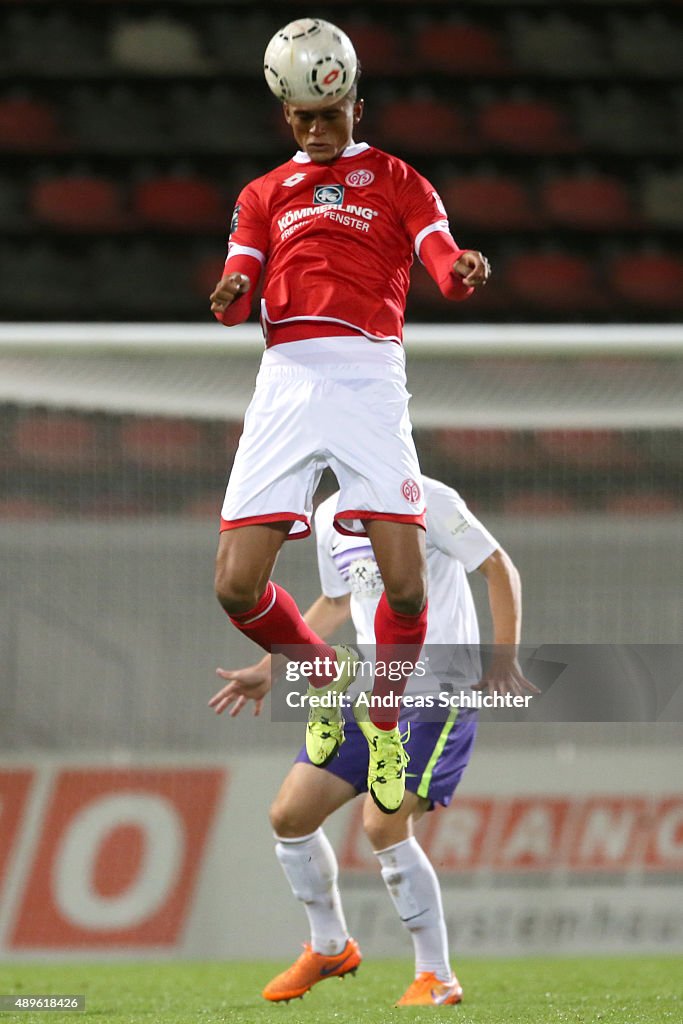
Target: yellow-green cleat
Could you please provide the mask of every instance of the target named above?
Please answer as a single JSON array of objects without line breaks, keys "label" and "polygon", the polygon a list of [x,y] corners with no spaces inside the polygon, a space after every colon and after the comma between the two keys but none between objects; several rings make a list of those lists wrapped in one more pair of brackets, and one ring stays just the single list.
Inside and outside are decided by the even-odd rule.
[{"label": "yellow-green cleat", "polygon": [[344,724],[341,698],[355,678],[358,662],[358,655],[353,649],[345,645],[335,645],[334,649],[337,659],[337,663],[342,669],[338,680],[322,687],[309,686],[307,695],[321,697],[327,694],[333,694],[329,707],[309,705],[309,712],[306,733],[306,752],[311,763],[322,768],[331,762],[344,740]]},{"label": "yellow-green cleat", "polygon": [[395,813],[400,809],[405,793],[405,770],[409,760],[398,726],[391,730],[384,730],[377,727],[367,718],[367,707],[360,708],[355,707],[354,712],[358,726],[368,742],[369,753],[368,774],[368,790],[378,808],[387,815]]}]

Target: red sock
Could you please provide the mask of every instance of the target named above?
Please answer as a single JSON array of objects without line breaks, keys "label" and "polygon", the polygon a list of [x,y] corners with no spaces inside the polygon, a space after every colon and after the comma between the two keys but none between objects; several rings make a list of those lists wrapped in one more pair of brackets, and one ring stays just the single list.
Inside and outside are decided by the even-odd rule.
[{"label": "red sock", "polygon": [[[398,723],[400,699],[422,649],[427,628],[427,603],[418,615],[412,616],[399,613],[391,609],[384,592],[377,606],[374,623],[376,644],[376,672],[372,695],[384,697],[392,694],[392,706],[369,707],[369,719],[379,728],[391,731]],[[389,679],[386,665],[391,662],[400,662],[402,667],[407,667],[408,671],[397,680]],[[379,665],[384,666],[383,672],[378,672]]]},{"label": "red sock", "polygon": [[[331,665],[336,664],[336,655],[334,649],[323,641],[305,622],[294,600],[288,592],[270,580],[263,595],[253,608],[245,612],[228,616],[233,624],[245,635],[270,653],[273,645],[286,646],[305,646],[309,648],[305,655],[306,660],[331,658]],[[324,686],[331,680],[322,668],[320,674],[308,676],[312,686]]]}]

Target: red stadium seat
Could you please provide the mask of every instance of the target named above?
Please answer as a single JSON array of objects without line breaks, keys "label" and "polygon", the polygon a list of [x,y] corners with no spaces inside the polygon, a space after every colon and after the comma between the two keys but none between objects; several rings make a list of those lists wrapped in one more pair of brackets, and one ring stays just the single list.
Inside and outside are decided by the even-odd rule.
[{"label": "red stadium seat", "polygon": [[518,431],[498,429],[442,429],[434,432],[433,439],[434,448],[451,462],[461,467],[488,469],[518,469],[529,465],[529,458]]},{"label": "red stadium seat", "polygon": [[574,497],[560,492],[529,490],[510,495],[505,498],[503,505],[503,513],[507,516],[541,517],[557,515],[565,515],[575,513],[579,510],[577,501]]},{"label": "red stadium seat", "polygon": [[595,278],[594,265],[588,261],[564,252],[531,252],[527,251],[510,259],[504,271],[505,282],[517,301],[540,310],[566,312],[585,310],[593,311],[605,308],[606,300]]},{"label": "red stadium seat", "polygon": [[680,514],[683,510],[680,503],[669,493],[656,490],[638,490],[640,491],[618,493],[609,497],[605,504],[605,510],[611,514],[615,514],[642,517],[640,516]]},{"label": "red stadium seat", "polygon": [[414,54],[420,67],[426,71],[443,71],[463,75],[497,75],[509,72],[510,66],[504,53],[500,36],[491,30],[473,24],[436,22],[419,30],[414,41]]},{"label": "red stadium seat", "polygon": [[193,470],[205,464],[209,453],[205,451],[205,440],[202,425],[194,421],[157,418],[141,418],[123,422],[121,428],[120,439],[124,458],[140,466],[155,467],[171,471],[180,469]]},{"label": "red stadium seat", "polygon": [[52,104],[36,99],[12,96],[0,99],[0,148],[7,150],[20,150],[35,151],[60,150],[64,148],[64,141],[57,114]]},{"label": "red stadium seat", "polygon": [[550,222],[563,226],[575,227],[598,231],[606,229],[636,227],[639,219],[633,207],[628,189],[621,180],[613,176],[598,174],[556,177],[546,182],[541,189],[541,203]]},{"label": "red stadium seat", "polygon": [[401,40],[398,34],[383,23],[352,20],[342,26],[352,40],[363,70],[368,72],[386,75],[399,71],[404,65],[401,49]]},{"label": "red stadium seat", "polygon": [[103,178],[83,176],[70,176],[47,179],[37,182],[30,191],[29,204],[31,212],[37,221],[54,226],[78,230],[119,230],[126,226],[127,220],[124,214],[121,191],[114,182]]},{"label": "red stadium seat", "polygon": [[647,308],[665,311],[680,311],[683,315],[683,260],[674,256],[657,252],[628,252],[612,261],[609,274],[609,282],[614,293],[631,307]]},{"label": "red stadium seat", "polygon": [[150,226],[172,229],[220,230],[227,220],[229,213],[228,204],[215,184],[199,178],[160,177],[138,184],[133,190],[133,210],[142,222]]},{"label": "red stadium seat", "polygon": [[558,153],[574,152],[578,147],[573,130],[564,111],[547,101],[526,99],[505,99],[492,102],[480,111],[477,124],[478,132],[482,141],[490,146],[520,152],[553,154]]},{"label": "red stadium seat", "polygon": [[535,436],[537,448],[543,457],[563,465],[590,468],[612,468],[616,469],[635,468],[642,462],[639,453],[633,449],[621,433],[608,430],[568,430],[557,430],[538,431]]},{"label": "red stadium seat", "polygon": [[0,520],[24,522],[31,520],[43,520],[56,518],[57,512],[54,506],[26,497],[20,496],[0,498]]},{"label": "red stadium seat", "polygon": [[440,191],[456,233],[460,225],[486,229],[531,229],[539,226],[539,220],[532,207],[529,191],[526,186],[516,179],[497,175],[475,175],[450,178],[442,184]]},{"label": "red stadium seat", "polygon": [[85,417],[54,412],[27,414],[17,422],[14,432],[14,448],[18,456],[36,466],[61,469],[72,468],[82,469],[90,462],[94,463],[98,454],[98,435],[95,425]]},{"label": "red stadium seat", "polygon": [[431,154],[469,152],[475,148],[473,136],[463,117],[452,103],[428,97],[416,97],[390,102],[384,107],[376,119],[375,129],[382,143],[388,146]]}]

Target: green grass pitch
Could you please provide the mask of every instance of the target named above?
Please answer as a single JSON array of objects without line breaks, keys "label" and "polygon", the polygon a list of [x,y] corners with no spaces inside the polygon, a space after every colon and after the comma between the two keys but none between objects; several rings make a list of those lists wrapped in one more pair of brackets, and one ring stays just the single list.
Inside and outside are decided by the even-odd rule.
[{"label": "green grass pitch", "polygon": [[103,1024],[261,1024],[319,1024],[425,1022],[443,1016],[463,1024],[594,1024],[679,1024],[683,1019],[683,957],[625,957],[621,958],[551,958],[458,960],[457,969],[465,991],[465,1001],[458,1007],[397,1009],[392,1006],[412,978],[410,961],[365,961],[354,978],[326,980],[305,996],[286,1005],[269,1005],[259,996],[262,985],[286,964],[271,962],[91,964],[37,965],[0,964],[0,994],[85,994],[86,1012],[1,1012],[0,1024],[75,1024],[89,1020]]}]

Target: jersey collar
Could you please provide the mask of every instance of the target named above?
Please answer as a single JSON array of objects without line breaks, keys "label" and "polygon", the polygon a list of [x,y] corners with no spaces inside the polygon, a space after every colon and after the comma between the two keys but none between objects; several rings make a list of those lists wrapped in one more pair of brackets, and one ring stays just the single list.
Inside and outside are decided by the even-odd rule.
[{"label": "jersey collar", "polygon": [[[353,157],[370,148],[369,144],[365,142],[350,144],[341,154],[340,159]],[[303,151],[298,151],[292,158],[294,162],[301,163],[307,163],[311,162],[310,157]]]}]

